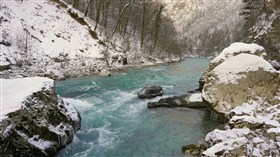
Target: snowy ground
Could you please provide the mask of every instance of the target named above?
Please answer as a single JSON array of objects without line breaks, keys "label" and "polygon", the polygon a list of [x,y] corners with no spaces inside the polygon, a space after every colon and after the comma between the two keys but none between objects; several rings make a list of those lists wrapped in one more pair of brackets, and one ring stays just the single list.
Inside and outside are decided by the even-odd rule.
[{"label": "snowy ground", "polygon": [[102,45],[98,44],[98,40],[92,38],[87,27],[82,27],[80,23],[79,23],[66,13],[66,10],[57,8],[52,2],[46,1],[27,1],[22,2],[18,1],[4,1],[1,5],[1,9],[3,12],[3,21],[1,25],[4,33],[1,37],[1,41],[4,40],[11,43],[11,46],[3,46],[3,52],[7,53],[6,55],[13,57],[15,52],[16,51],[20,51],[21,45],[17,45],[26,43],[19,40],[24,39],[25,41],[26,33],[32,35],[28,39],[28,53],[32,54],[35,58],[34,54],[39,55],[35,57],[41,57],[43,54],[52,57],[56,57],[60,55],[66,55],[70,58],[73,58],[77,56],[94,57],[102,57],[101,51],[103,47]]}]

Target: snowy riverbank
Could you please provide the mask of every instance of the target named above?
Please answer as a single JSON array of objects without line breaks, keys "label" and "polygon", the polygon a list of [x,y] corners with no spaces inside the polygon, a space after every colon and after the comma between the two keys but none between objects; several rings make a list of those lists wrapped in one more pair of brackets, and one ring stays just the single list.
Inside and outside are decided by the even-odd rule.
[{"label": "snowy riverbank", "polygon": [[[108,39],[103,35],[99,35],[102,30],[93,30],[93,21],[82,16],[84,15],[70,6],[62,2],[46,1],[35,2],[35,1],[26,2],[16,1],[3,1],[1,4],[1,9],[3,12],[1,27],[3,34],[0,38],[1,54],[1,66],[0,78],[17,78],[38,76],[47,77],[58,80],[65,79],[65,78],[99,74],[104,75],[108,74],[112,71],[125,67],[143,65],[152,65],[165,62],[170,62],[178,60],[178,58],[168,59],[158,59],[140,52],[128,52],[123,49],[119,42],[110,42],[104,43]],[[120,38],[112,37],[112,40],[123,40]]]}]

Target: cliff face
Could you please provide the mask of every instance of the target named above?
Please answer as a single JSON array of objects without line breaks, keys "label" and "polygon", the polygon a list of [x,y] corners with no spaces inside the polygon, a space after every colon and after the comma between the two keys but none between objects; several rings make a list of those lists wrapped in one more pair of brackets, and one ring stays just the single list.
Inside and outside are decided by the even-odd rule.
[{"label": "cliff face", "polygon": [[256,43],[264,47],[268,53],[271,60],[280,60],[280,2],[279,0],[243,0],[221,1],[217,0],[201,1],[193,1],[189,0],[181,1],[158,0],[165,5],[164,14],[172,19],[177,31],[179,32],[181,40],[186,44],[184,44],[185,52],[190,56],[212,56],[217,54],[225,47],[229,46],[231,43],[236,42]]},{"label": "cliff face", "polygon": [[[54,81],[46,78],[34,77],[36,78],[31,78],[8,80],[3,79],[5,99],[3,101],[3,111],[1,116],[0,131],[0,156],[8,156],[21,157],[27,156],[31,157],[46,156],[52,156],[60,149],[72,141],[75,132],[80,129],[81,123],[80,125],[81,120],[80,116],[76,109],[65,102],[56,94],[54,87]],[[20,102],[12,100],[20,97],[21,92],[17,92],[17,88],[21,88],[23,84],[18,84],[19,81],[26,84],[31,84],[37,81],[42,81],[40,90],[30,91],[31,94],[26,97]],[[13,90],[8,84],[14,84]],[[21,102],[19,104],[11,104],[11,103]],[[26,88],[20,90],[30,90]]]},{"label": "cliff face", "polygon": [[209,56],[214,55],[219,52],[225,47],[229,45],[233,42],[240,41],[243,37],[243,26],[245,22],[243,17],[240,13],[244,5],[243,0],[222,1],[218,0],[200,1],[186,0],[183,1],[157,0],[165,4],[165,8],[164,12],[165,16],[169,16],[173,21],[176,28],[180,35],[181,40],[184,44],[185,52],[190,56]]},{"label": "cliff face", "polygon": [[256,1],[248,0],[247,2],[246,0],[246,5],[245,10],[247,15],[246,18],[246,25],[249,34],[247,40],[249,42],[253,42],[261,45],[266,49],[269,56],[272,60],[277,60],[279,63],[280,59],[280,5],[280,1],[278,0],[274,0]]}]

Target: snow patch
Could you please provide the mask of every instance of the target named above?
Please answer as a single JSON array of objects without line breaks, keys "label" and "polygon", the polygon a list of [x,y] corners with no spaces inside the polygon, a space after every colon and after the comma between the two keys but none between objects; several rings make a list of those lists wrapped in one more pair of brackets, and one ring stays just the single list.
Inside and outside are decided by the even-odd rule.
[{"label": "snow patch", "polygon": [[235,43],[232,43],[229,47],[225,48],[220,54],[220,55],[215,58],[210,62],[212,63],[216,63],[223,60],[223,61],[232,57],[236,54],[243,52],[249,53],[252,54],[256,54],[254,53],[266,50],[262,46],[252,43],[253,44],[249,44],[238,42]]},{"label": "snow patch", "polygon": [[236,128],[238,129],[224,130],[220,130],[216,129],[213,131],[207,134],[206,139],[205,137],[205,141],[209,141],[211,145],[218,143],[222,141],[226,141],[232,139],[238,138],[246,135],[250,133],[250,129],[246,128],[240,128],[242,129]]},{"label": "snow patch", "polygon": [[243,78],[241,77],[245,77],[246,76],[241,73],[245,73],[251,71],[256,71],[260,69],[267,71],[276,72],[276,71],[272,66],[272,65],[263,59],[257,56],[243,53],[238,55],[227,60],[227,61],[222,63],[215,68],[214,68],[212,72],[218,76],[220,82],[223,83],[229,83],[238,84],[237,80]]},{"label": "snow patch", "polygon": [[229,154],[229,152],[234,150],[237,149],[242,149],[242,146],[246,145],[247,141],[249,140],[244,137],[240,137],[242,138],[237,138],[228,140],[221,143],[216,144],[208,149],[202,154],[209,157],[216,157],[219,152],[223,152],[225,154]]},{"label": "snow patch", "polygon": [[256,108],[257,104],[254,103],[252,104],[245,103],[240,106],[238,106],[231,110],[231,112],[235,115],[244,115],[253,116],[255,114],[256,110]]},{"label": "snow patch", "polygon": [[202,94],[200,93],[196,93],[192,94],[189,98],[189,101],[192,102],[202,102],[203,101],[202,98]]},{"label": "snow patch", "polygon": [[28,139],[28,142],[42,150],[44,150],[51,147],[52,145],[56,145],[55,144],[54,142],[42,140],[43,139],[39,138],[39,135],[36,135]]},{"label": "snow patch", "polygon": [[23,103],[22,102],[29,96],[43,89],[52,89],[54,86],[54,81],[51,79],[43,77],[34,77],[30,78],[12,79],[3,79],[2,85],[4,85],[1,87],[3,92],[2,99],[3,106],[2,107],[1,117],[7,115],[7,114],[18,110],[22,108]]}]

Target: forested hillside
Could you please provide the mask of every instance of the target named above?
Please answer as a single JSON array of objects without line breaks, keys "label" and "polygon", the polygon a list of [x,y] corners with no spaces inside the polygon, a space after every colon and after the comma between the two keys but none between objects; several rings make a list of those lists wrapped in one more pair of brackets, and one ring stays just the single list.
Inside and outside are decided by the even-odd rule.
[{"label": "forested hillside", "polygon": [[188,56],[211,56],[215,55],[231,43],[240,41],[247,42],[256,42],[264,46],[268,51],[269,56],[274,59],[279,59],[279,41],[278,37],[272,37],[268,34],[279,34],[279,29],[277,25],[279,23],[279,1],[275,0],[259,0],[255,1],[247,0],[217,1],[219,0],[201,1],[185,0],[181,1],[161,0],[145,1],[147,0],[85,0],[81,1],[73,0],[67,0],[67,3],[72,5],[79,10],[86,16],[96,21],[95,30],[100,24],[100,28],[104,28],[107,38],[116,33],[123,39],[123,45],[129,50],[140,51],[143,53],[165,56],[170,55],[177,55],[184,54]]},{"label": "forested hillside", "polygon": [[169,56],[180,56],[183,52],[181,42],[178,38],[178,34],[173,23],[168,16],[163,16],[163,11],[165,7],[160,1],[126,0],[84,0],[80,1],[76,0],[66,0],[67,3],[73,5],[73,7],[83,12],[84,16],[88,17],[95,20],[95,25],[94,29],[101,29],[100,33],[106,36],[106,42],[111,41],[112,36],[117,34],[121,39],[114,39],[119,41],[113,41],[118,42],[122,41],[122,46],[124,46],[127,51],[134,51],[139,52],[150,55],[165,58]]}]

